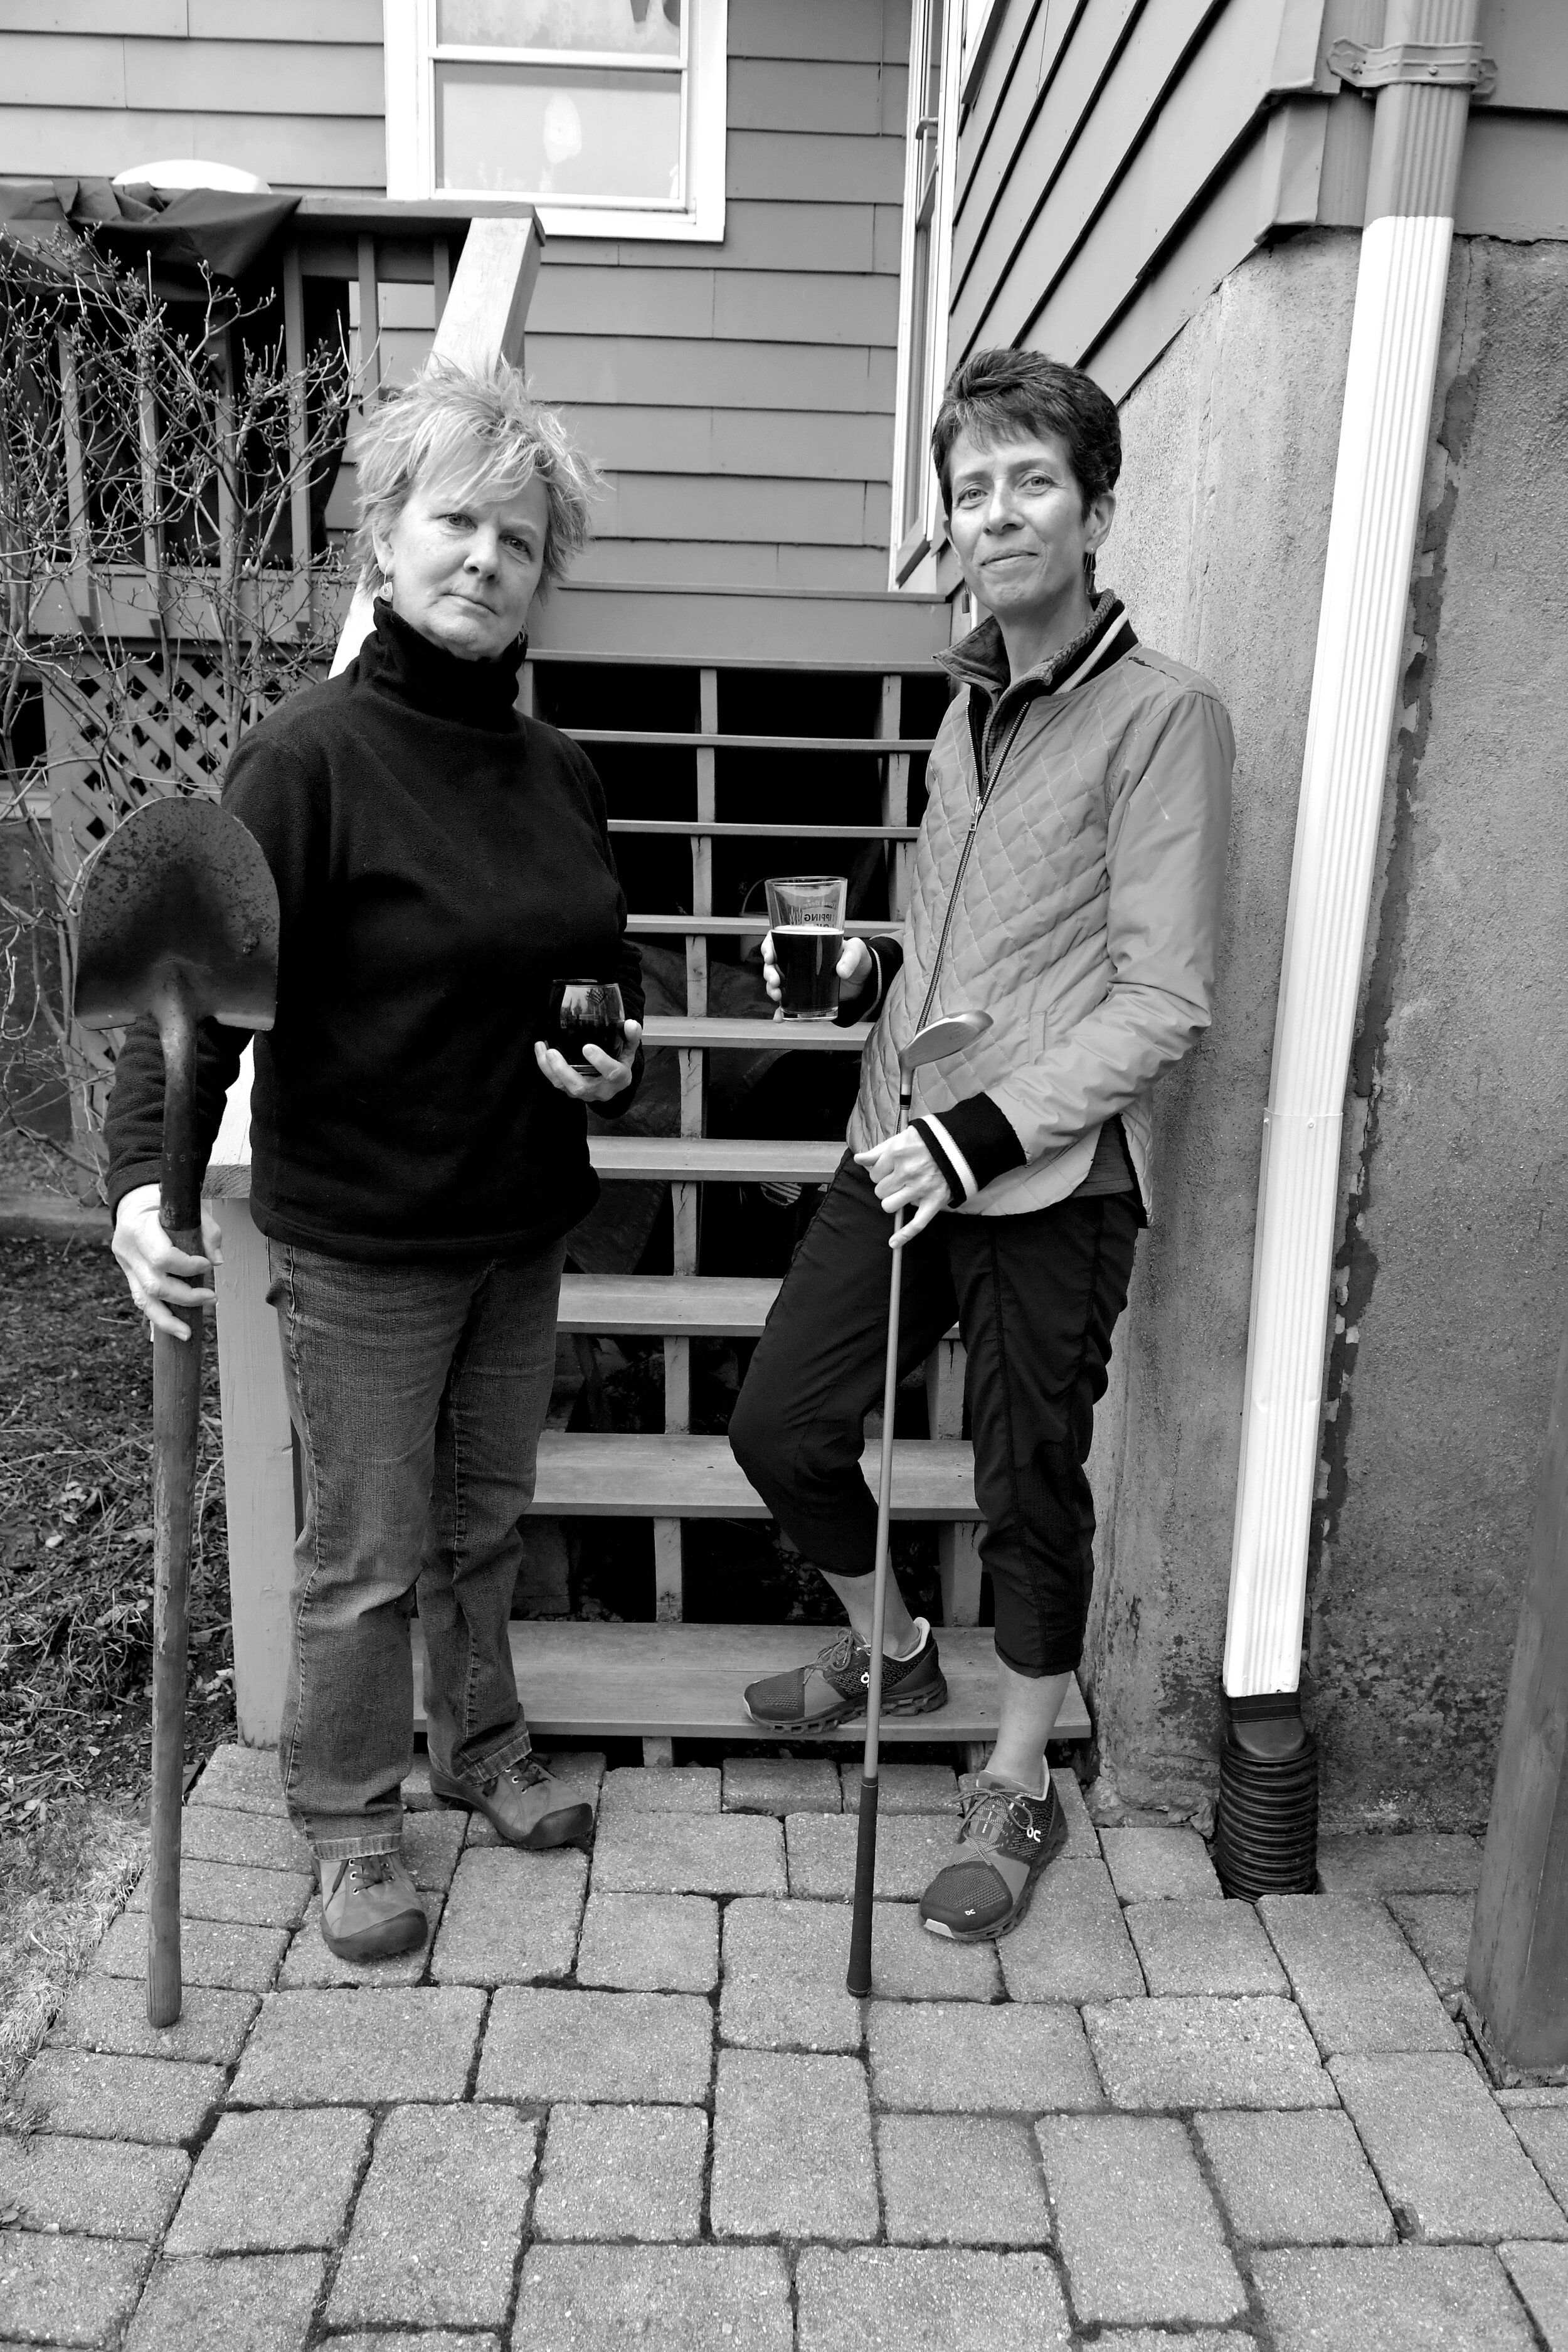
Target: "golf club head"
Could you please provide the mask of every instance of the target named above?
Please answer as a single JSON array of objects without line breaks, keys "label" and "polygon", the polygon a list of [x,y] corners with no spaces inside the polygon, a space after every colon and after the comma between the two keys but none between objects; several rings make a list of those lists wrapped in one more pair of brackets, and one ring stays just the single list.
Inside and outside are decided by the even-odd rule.
[{"label": "golf club head", "polygon": [[992,1016],[984,1012],[973,1011],[952,1014],[929,1024],[908,1041],[899,1056],[900,1073],[907,1077],[917,1069],[963,1050],[993,1026]]},{"label": "golf club head", "polygon": [[260,846],[239,820],[209,800],[178,796],[148,803],[132,814],[99,849],[87,873],[80,904],[74,1007],[77,1019],[88,1027],[117,1026],[180,997],[195,1020],[213,1015],[228,1024],[257,1030],[271,1029],[275,1013],[279,916],[276,886]]}]

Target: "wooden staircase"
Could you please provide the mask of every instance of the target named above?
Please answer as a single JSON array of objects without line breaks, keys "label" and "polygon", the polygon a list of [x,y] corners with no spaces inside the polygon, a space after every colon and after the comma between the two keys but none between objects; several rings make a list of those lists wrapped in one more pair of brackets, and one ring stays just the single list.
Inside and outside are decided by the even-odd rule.
[{"label": "wooden staircase", "polygon": [[[544,1433],[533,1511],[544,1516],[652,1520],[654,1624],[516,1623],[513,1641],[531,1721],[552,1739],[638,1736],[650,1757],[668,1757],[673,1738],[759,1738],[738,1697],[743,1679],[810,1654],[811,1630],[685,1624],[682,1530],[692,1521],[763,1519],[768,1514],[720,1437],[691,1433],[692,1342],[755,1338],[777,1291],[777,1280],[701,1274],[702,1196],[713,1185],[826,1182],[843,1152],[840,1141],[731,1139],[708,1135],[710,1056],[720,1048],[855,1055],[867,1029],[721,1017],[710,1009],[710,942],[762,934],[764,917],[714,910],[714,853],[727,843],[791,842],[794,868],[805,840],[826,871],[873,842],[882,848],[891,919],[903,909],[911,847],[910,784],[930,739],[901,728],[906,676],[930,677],[929,656],[945,638],[945,608],[921,599],[739,593],[681,600],[679,591],[564,590],[552,599],[523,673],[520,705],[551,718],[560,700],[552,673],[612,663],[621,700],[629,673],[658,674],[664,709],[680,671],[690,684],[689,729],[566,727],[603,767],[617,842],[681,839],[689,852],[689,905],[639,908],[629,919],[635,937],[685,948],[686,1011],[647,1021],[648,1053],[679,1056],[679,1136],[592,1135],[592,1159],[603,1180],[669,1185],[673,1237],[670,1276],[570,1275],[562,1287],[561,1328],[595,1338],[658,1338],[664,1356],[665,1430],[658,1434]],[[248,1086],[232,1095],[207,1182],[227,1202],[219,1315],[235,1612],[237,1697],[243,1738],[276,1738],[294,1500],[273,1318],[264,1303],[264,1249],[248,1223]],[[886,1727],[889,1738],[980,1742],[994,1729],[990,1635],[977,1627],[981,1601],[972,1451],[962,1436],[963,1349],[949,1333],[926,1367],[930,1437],[895,1442],[894,1517],[936,1524],[943,1612],[942,1653],[954,1696],[942,1715]],[[872,730],[858,735],[722,731],[721,684],[725,672],[797,674],[805,708],[823,681],[871,680]],[[764,802],[749,779],[755,761],[784,756],[797,763],[847,761],[878,782],[875,818],[818,824]],[[627,814],[615,778],[631,761],[677,756],[686,771],[685,809]],[[1061,1738],[1087,1737],[1089,1722],[1075,1688],[1058,1728]],[[873,1438],[862,1465],[874,1488],[881,1441]],[[697,605],[706,643],[691,655]]]}]

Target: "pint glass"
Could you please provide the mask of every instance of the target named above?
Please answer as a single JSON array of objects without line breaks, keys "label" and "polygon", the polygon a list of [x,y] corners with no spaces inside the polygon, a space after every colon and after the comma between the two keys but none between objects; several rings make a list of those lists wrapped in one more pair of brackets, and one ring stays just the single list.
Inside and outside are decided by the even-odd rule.
[{"label": "pint glass", "polygon": [[782,1010],[788,1018],[834,1021],[840,999],[837,963],[843,950],[847,882],[841,877],[805,877],[768,880],[766,887],[770,923],[782,987]]}]

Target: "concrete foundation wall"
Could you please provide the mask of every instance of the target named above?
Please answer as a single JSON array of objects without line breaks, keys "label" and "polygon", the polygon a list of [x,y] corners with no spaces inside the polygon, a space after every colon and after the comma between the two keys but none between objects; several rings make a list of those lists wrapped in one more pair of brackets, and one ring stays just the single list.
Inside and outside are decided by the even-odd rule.
[{"label": "concrete foundation wall", "polygon": [[1451,271],[1399,725],[1385,803],[1383,876],[1351,1087],[1360,1137],[1341,1272],[1343,1326],[1331,1360],[1321,1508],[1310,1596],[1310,1651],[1329,1813],[1349,1821],[1455,1826],[1486,1819],[1516,1628],[1535,1484],[1568,1301],[1568,245],[1459,243]]},{"label": "concrete foundation wall", "polygon": [[[1334,1821],[1468,1822],[1484,1816],[1515,1622],[1534,1474],[1568,1290],[1568,683],[1563,653],[1568,247],[1476,241],[1456,247],[1399,731],[1393,751],[1346,1129],[1346,1223],[1312,1568],[1307,1711],[1324,1741],[1324,1812]],[[1261,1131],[1359,239],[1326,232],[1259,252],[1226,280],[1125,403],[1121,506],[1102,574],[1125,596],[1141,635],[1208,673],[1229,702],[1239,747],[1227,917],[1215,1030],[1162,1093],[1155,1222],[1144,1240],[1091,1466],[1100,1509],[1100,1571],[1085,1668],[1109,1787],[1129,1805],[1199,1809],[1216,1788],[1220,1690]]]}]

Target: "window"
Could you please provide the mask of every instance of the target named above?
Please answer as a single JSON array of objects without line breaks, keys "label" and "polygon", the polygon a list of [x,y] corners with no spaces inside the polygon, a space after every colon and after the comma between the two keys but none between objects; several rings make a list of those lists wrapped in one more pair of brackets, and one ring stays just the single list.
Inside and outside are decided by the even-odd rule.
[{"label": "window", "polygon": [[719,241],[724,227],[726,0],[384,0],[388,193],[396,196],[515,197],[537,204],[548,235]]},{"label": "window", "polygon": [[940,497],[929,457],[930,432],[944,379],[952,205],[963,23],[962,0],[915,0],[912,11],[893,468],[890,586],[931,584],[912,577],[933,551],[943,530]]}]

